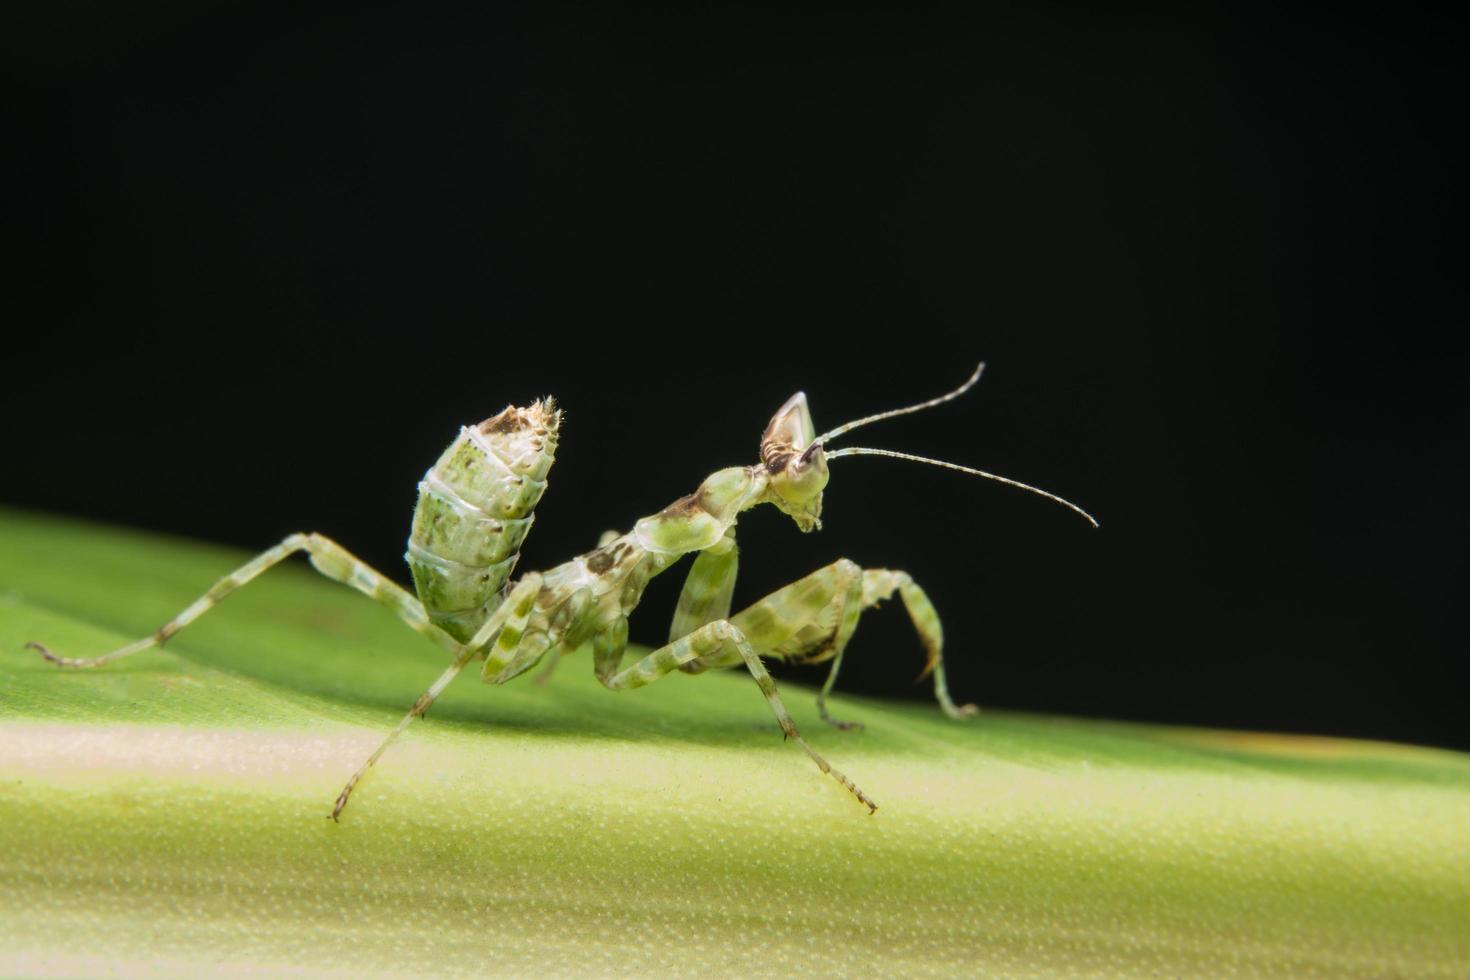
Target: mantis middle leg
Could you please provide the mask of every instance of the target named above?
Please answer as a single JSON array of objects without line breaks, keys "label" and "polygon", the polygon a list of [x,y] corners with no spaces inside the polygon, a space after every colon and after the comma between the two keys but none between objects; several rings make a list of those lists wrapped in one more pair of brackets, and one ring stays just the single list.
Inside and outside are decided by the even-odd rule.
[{"label": "mantis middle leg", "polygon": [[[870,568],[863,573],[862,603],[864,608],[872,607],[891,596],[894,589],[898,591],[917,633],[928,653],[928,659],[917,679],[933,674],[935,696],[946,716],[958,720],[978,714],[978,707],[973,704],[956,705],[949,694],[942,656],[943,632],[939,617],[927,595],[905,571]],[[836,674],[837,666],[835,662],[828,686]]]},{"label": "mantis middle leg", "polygon": [[[816,700],[822,720],[841,729],[860,728],[861,724],[835,719],[827,710],[826,699],[835,684],[845,650],[854,633],[863,609],[874,607],[898,591],[929,657],[920,677],[933,673],[935,698],[950,718],[961,719],[977,713],[975,705],[955,705],[948,691],[942,656],[943,633],[939,618],[926,594],[906,572],[884,569],[864,569],[843,558],[771,594],[731,617],[731,622],[740,627],[758,650],[794,663],[817,663],[830,659],[833,664]],[[682,668],[688,672],[732,666],[739,661],[728,658],[703,659]]]},{"label": "mantis middle leg", "polygon": [[614,671],[611,666],[622,652],[617,646],[617,640],[627,638],[625,625],[594,641],[599,680],[610,690],[619,691],[645,686],[689,663],[706,659],[724,662],[733,657],[743,662],[759,686],[786,737],[796,742],[824,773],[831,775],[872,812],[876,811],[877,805],[847,777],[833,767],[805,741],[800,734],[781,700],[775,684],[751,644],[742,631],[729,620],[720,619],[700,627],[687,635],[653,651],[626,669]]}]

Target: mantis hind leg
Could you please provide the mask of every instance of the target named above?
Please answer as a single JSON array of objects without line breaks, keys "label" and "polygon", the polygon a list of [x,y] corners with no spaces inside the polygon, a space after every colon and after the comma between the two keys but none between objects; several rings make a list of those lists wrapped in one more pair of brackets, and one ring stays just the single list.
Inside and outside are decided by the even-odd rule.
[{"label": "mantis hind leg", "polygon": [[318,534],[297,533],[290,536],[216,582],[208,591],[148,637],[95,657],[77,658],[59,656],[40,643],[28,643],[27,647],[39,651],[43,657],[63,667],[76,668],[96,667],[132,654],[163,645],[168,639],[207,612],[223,599],[296,552],[306,551],[315,570],[327,577],[347,585],[393,610],[404,623],[446,649],[458,655],[462,647],[454,638],[430,622],[422,606],[416,598],[330,539]]},{"label": "mantis hind leg", "polygon": [[616,627],[605,636],[594,640],[594,652],[597,658],[599,680],[610,690],[621,691],[645,686],[686,665],[700,661],[724,663],[743,662],[759,686],[786,737],[796,742],[823,772],[832,776],[873,813],[877,805],[847,777],[833,767],[805,741],[800,734],[781,700],[773,680],[765,668],[750,641],[740,629],[728,619],[720,619],[697,628],[689,634],[653,651],[626,669],[616,670],[615,659],[621,656],[618,640],[626,638],[626,626]]},{"label": "mantis hind leg", "polygon": [[472,639],[461,647],[453,662],[415,702],[411,709],[362,765],[351,776],[338,796],[330,816],[335,822],[345,807],[352,792],[367,772],[412,722],[424,716],[440,695],[478,651],[488,646],[487,663],[493,661],[497,655],[507,656],[532,641],[524,631],[542,585],[542,577],[532,572],[520,580],[503,603],[493,612]]}]

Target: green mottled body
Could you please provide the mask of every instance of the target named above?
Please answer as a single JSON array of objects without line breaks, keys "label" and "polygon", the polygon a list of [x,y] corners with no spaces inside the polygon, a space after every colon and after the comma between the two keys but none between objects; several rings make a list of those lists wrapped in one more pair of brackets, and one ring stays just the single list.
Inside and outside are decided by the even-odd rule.
[{"label": "green mottled body", "polygon": [[465,427],[422,479],[406,556],[418,595],[432,622],[460,641],[468,641],[502,602],[504,588],[519,557],[519,550],[534,521],[533,511],[543,492],[556,451],[560,414],[549,399],[525,409],[510,407],[474,427]]},{"label": "green mottled body", "polygon": [[758,502],[768,487],[761,467],[721,470],[708,478],[697,492],[679,500],[660,513],[641,520],[631,532],[614,537],[595,550],[576,557],[541,574],[540,592],[516,652],[515,673],[501,675],[510,662],[507,655],[487,657],[483,675],[501,682],[529,668],[555,643],[562,652],[571,652],[595,637],[626,632],[628,616],[635,610],[649,581],[691,551],[734,555],[733,529],[739,513]]},{"label": "green mottled body", "polygon": [[[694,492],[637,523],[630,532],[605,534],[599,547],[546,571],[510,580],[555,456],[561,416],[549,398],[524,409],[511,407],[474,427],[465,427],[421,481],[407,555],[417,591],[417,599],[332,541],[318,534],[294,534],[227,576],[153,635],[96,658],[62,658],[37,645],[44,656],[65,667],[91,667],[161,644],[236,589],[293,553],[305,551],[316,569],[393,609],[405,623],[452,653],[453,661],[344,787],[331,814],[336,819],[357,783],[403,729],[423,714],[470,660],[481,659],[483,680],[499,685],[525,672],[549,653],[559,656],[591,643],[595,675],[611,691],[642,687],[676,670],[688,673],[743,665],[759,685],[783,732],[872,811],[877,805],[811,748],[798,732],[760,658],[773,657],[799,663],[833,663],[816,701],[822,718],[839,729],[857,726],[831,718],[825,704],[862,611],[898,593],[928,654],[936,699],[951,718],[973,714],[973,705],[956,706],[947,691],[942,658],[943,634],[936,611],[921,588],[902,570],[864,569],[842,558],[732,614],[731,603],[739,563],[735,532],[739,514],[760,504],[774,505],[806,533],[819,527],[828,458],[857,454],[904,456],[884,450],[848,449],[825,455],[824,441],[864,423],[937,405],[966,391],[979,378],[979,368],[960,389],[920,405],[851,422],[817,438],[804,395],[797,393],[773,416],[761,439],[758,464],[718,470]],[[694,554],[666,643],[624,669],[629,618],[651,580],[689,554]],[[957,465],[907,456],[1020,486],[1085,512],[1036,488]]]}]

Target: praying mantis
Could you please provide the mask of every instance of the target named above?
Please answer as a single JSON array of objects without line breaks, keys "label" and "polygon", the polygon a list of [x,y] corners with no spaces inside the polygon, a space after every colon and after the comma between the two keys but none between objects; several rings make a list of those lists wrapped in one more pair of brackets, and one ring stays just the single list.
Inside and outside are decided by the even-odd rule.
[{"label": "praying mantis", "polygon": [[[38,642],[26,645],[63,668],[93,668],[164,643],[235,590],[296,552],[305,552],[315,570],[390,608],[405,624],[449,652],[452,661],[342,788],[329,816],[337,821],[357,784],[403,731],[426,711],[469,662],[480,659],[482,680],[498,686],[528,671],[549,654],[555,659],[591,643],[594,674],[611,691],[635,690],[672,673],[744,666],[758,685],[785,736],[873,813],[878,805],[799,734],[761,658],[808,664],[832,662],[816,700],[822,720],[842,730],[859,726],[830,716],[826,704],[861,613],[898,594],[928,655],[925,668],[940,707],[953,720],[976,714],[975,705],[956,705],[948,691],[942,655],[943,633],[937,612],[922,588],[905,571],[862,567],[843,557],[731,614],[738,563],[736,525],[742,512],[767,503],[788,516],[803,533],[818,529],[831,461],[848,456],[884,456],[944,467],[1013,486],[1065,505],[1096,527],[1098,521],[1075,504],[1033,486],[958,464],[887,450],[857,447],[830,450],[830,442],[863,425],[931,408],[957,398],[979,382],[983,361],[960,387],[925,402],[860,418],[817,436],[805,394],[795,393],[771,418],[760,440],[758,462],[717,470],[695,490],[623,532],[606,532],[597,548],[544,572],[530,572],[510,580],[556,453],[562,414],[550,396],[521,409],[513,406],[461,432],[421,480],[406,557],[417,592],[413,595],[324,535],[294,533],[229,574],[150,636],[91,659],[60,656]],[[629,620],[650,581],[687,555],[694,556],[677,603],[668,642],[624,668]]]}]

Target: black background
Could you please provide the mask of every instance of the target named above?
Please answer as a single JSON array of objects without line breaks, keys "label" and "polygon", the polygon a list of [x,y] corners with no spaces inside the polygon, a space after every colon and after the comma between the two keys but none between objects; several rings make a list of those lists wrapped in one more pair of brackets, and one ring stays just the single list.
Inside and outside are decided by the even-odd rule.
[{"label": "black background", "polygon": [[[401,557],[418,478],[462,424],[550,392],[568,409],[561,454],[524,560],[546,568],[689,491],[714,468],[751,462],[766,418],[795,389],[807,390],[819,428],[952,388],[982,356],[991,367],[964,401],[855,433],[849,442],[942,456],[1057,490],[1100,516],[1100,532],[1044,500],[940,470],[877,459],[834,462],[822,533],[804,536],[769,508],[742,519],[742,603],[838,557],[911,570],[945,616],[955,694],[993,707],[1399,739],[1470,748],[1466,703],[1465,263],[1464,36],[1424,15],[1336,11],[1319,19],[1251,9],[1084,12],[1035,4],[970,9],[965,17],[862,6],[778,13],[722,5],[629,12],[609,5],[504,7],[475,12],[196,3],[32,5],[5,32],[9,261],[0,500],[259,548],[295,530],[321,530],[404,581]],[[866,615],[844,669],[844,690],[927,698],[908,684],[923,659],[900,610]],[[660,580],[632,626],[635,641],[661,641],[677,589]]]}]

